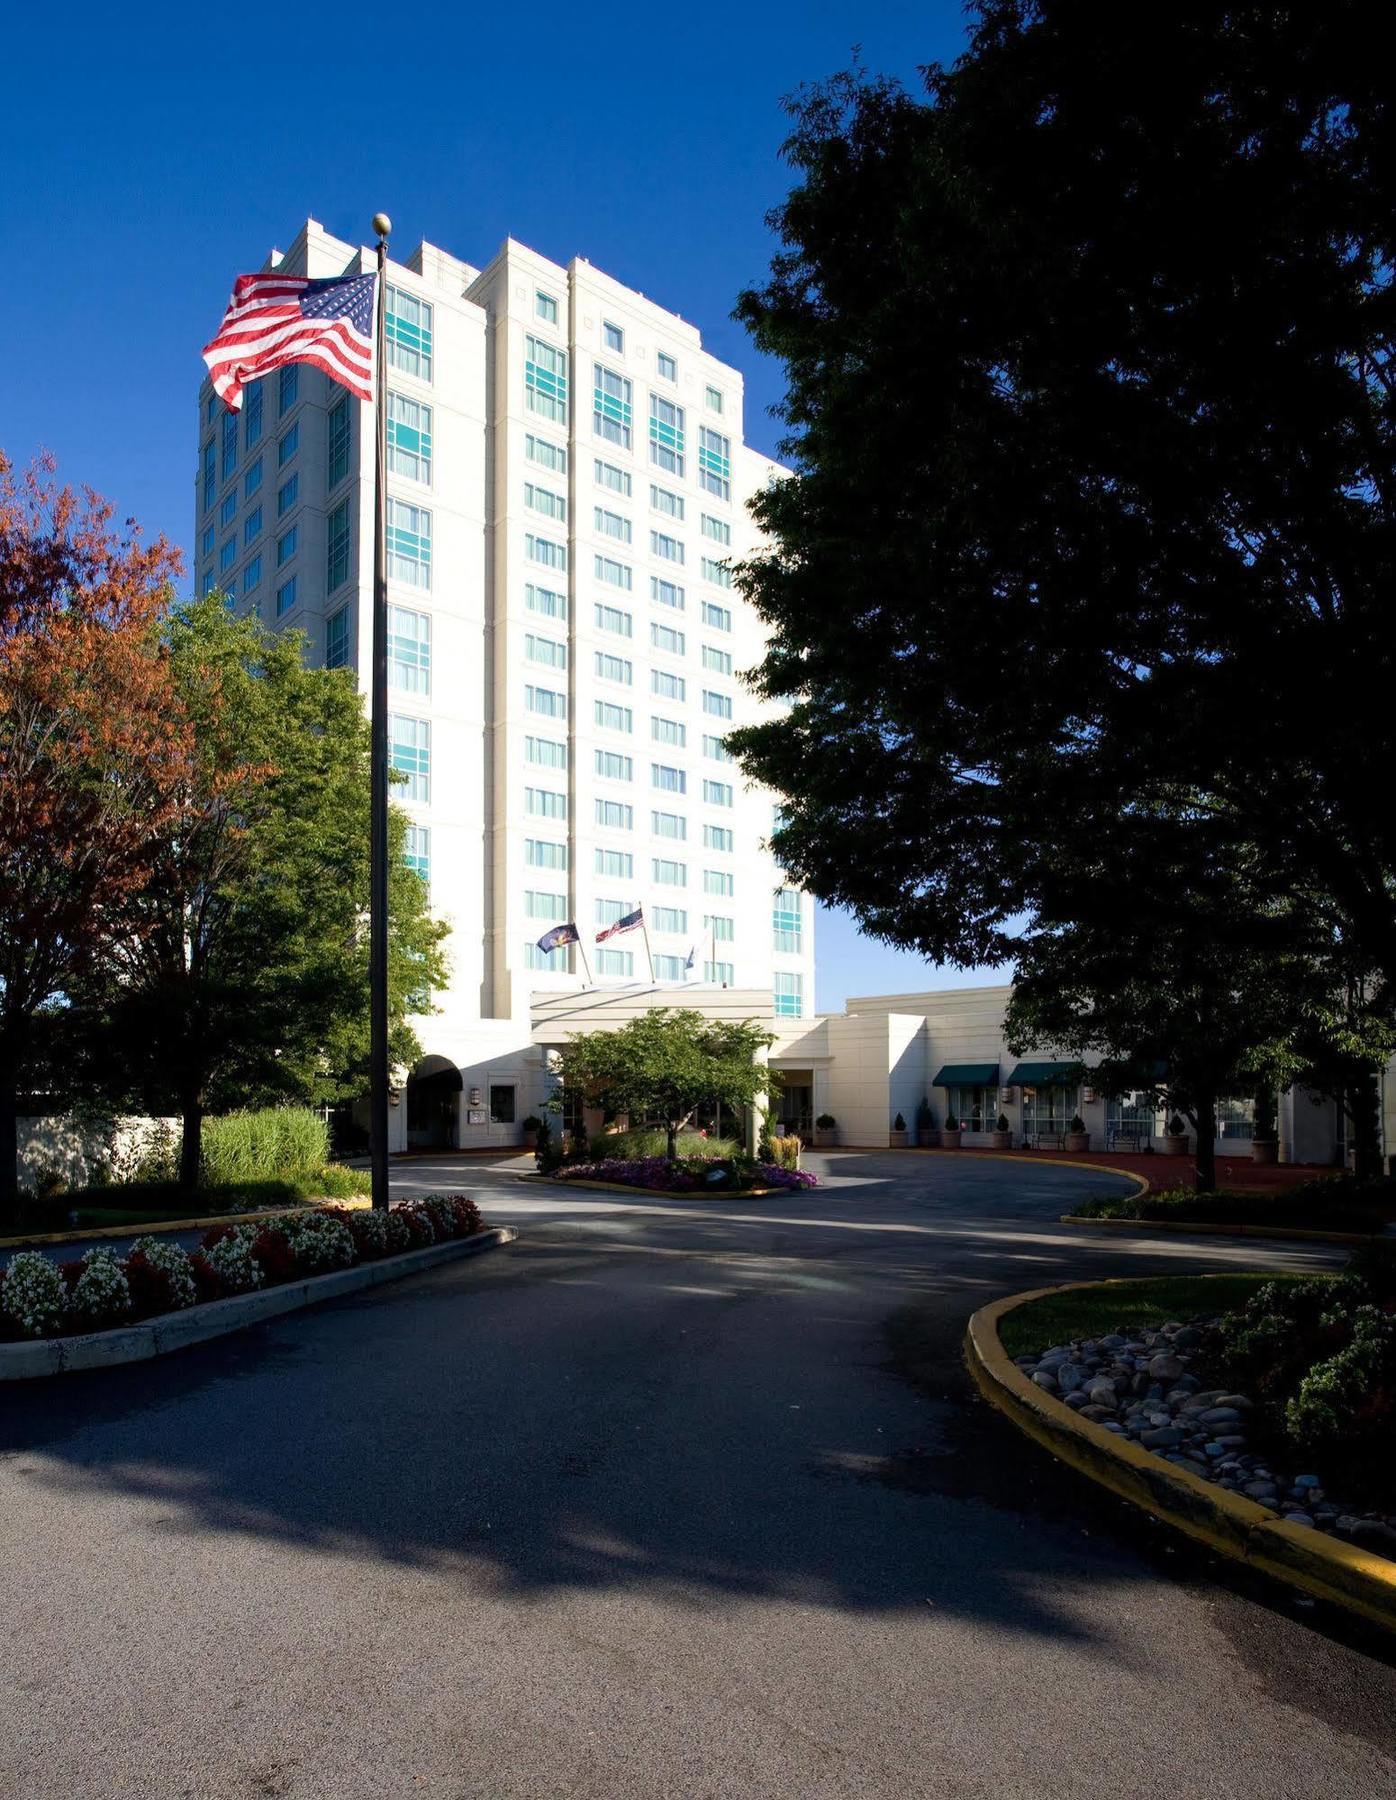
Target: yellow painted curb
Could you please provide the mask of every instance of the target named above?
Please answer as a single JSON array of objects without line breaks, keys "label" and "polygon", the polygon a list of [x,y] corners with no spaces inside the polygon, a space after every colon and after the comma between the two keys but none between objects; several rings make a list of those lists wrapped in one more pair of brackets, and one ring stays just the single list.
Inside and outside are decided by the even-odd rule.
[{"label": "yellow painted curb", "polygon": [[1031,1382],[1008,1356],[999,1337],[999,1323],[1006,1313],[1046,1295],[1118,1285],[1114,1282],[1078,1282],[1020,1293],[979,1308],[969,1320],[965,1342],[966,1361],[980,1393],[1059,1459],[1214,1550],[1390,1630],[1396,1630],[1396,1563],[1311,1528],[1287,1523],[1256,1502],[1213,1484],[1084,1418]]},{"label": "yellow painted curb", "polygon": [[1360,1244],[1374,1242],[1385,1234],[1378,1233],[1329,1232],[1304,1228],[1284,1228],[1238,1223],[1167,1221],[1144,1219],[1079,1217],[1070,1214],[1061,1216],[1060,1223],[1105,1228],[1132,1228],[1144,1233],[1158,1231],[1197,1235],[1241,1236],[1275,1240],[1300,1240],[1346,1244]]},{"label": "yellow painted curb", "polygon": [[689,1201],[700,1198],[711,1200],[727,1199],[742,1200],[815,1190],[766,1187],[734,1191],[719,1189],[681,1191],[582,1179],[560,1180],[537,1174],[516,1176],[516,1180],[537,1185],[545,1185],[555,1190],[579,1188],[626,1194],[650,1195],[672,1200]]},{"label": "yellow painted curb", "polygon": [[356,1196],[342,1200],[323,1199],[239,1213],[229,1213],[179,1220],[148,1221],[137,1225],[83,1227],[57,1233],[35,1234],[0,1239],[0,1250],[148,1235],[191,1229],[206,1229],[221,1224],[240,1224],[275,1217],[290,1211],[329,1206],[356,1210],[371,1207],[369,1197]]}]

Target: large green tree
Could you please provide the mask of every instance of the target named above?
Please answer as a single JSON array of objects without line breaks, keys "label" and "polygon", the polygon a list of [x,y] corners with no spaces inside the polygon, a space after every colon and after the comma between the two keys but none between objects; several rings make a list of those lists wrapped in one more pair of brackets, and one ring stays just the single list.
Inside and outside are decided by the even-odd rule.
[{"label": "large green tree", "polygon": [[[183,1118],[181,1182],[197,1185],[201,1121],[207,1110],[280,1099],[334,1100],[363,1090],[368,1048],[369,731],[359,695],[348,673],[304,667],[299,634],[271,634],[255,618],[235,619],[217,594],[171,614],[166,627],[167,658],[175,693],[193,734],[193,761],[159,840],[150,878],[129,903],[127,936],[114,979],[97,997],[107,1025],[98,1042],[115,1080],[131,1082],[153,1110],[171,1107]],[[409,1066],[420,1052],[407,1009],[446,978],[441,945],[447,927],[431,917],[424,883],[403,861],[405,819],[395,808],[390,821],[391,864],[389,986],[393,1056]]]},{"label": "large green tree", "polygon": [[770,544],[740,567],[739,580],[773,634],[755,681],[778,711],[733,739],[747,770],[785,797],[776,851],[793,876],[883,938],[962,964],[1010,959],[1060,866],[1088,871],[1110,846],[1166,839],[1179,822],[1205,824],[1211,856],[1245,863],[1272,902],[1315,918],[1314,955],[1336,939],[1368,1006],[1389,1016],[1396,987],[1396,814],[1362,779],[1396,752],[1396,394],[1392,372],[1396,184],[1390,79],[1371,49],[1380,12],[1369,4],[1178,4],[1148,13],[1095,0],[981,0],[964,59],[927,72],[924,96],[854,72],[796,97],[788,153],[799,181],[772,221],[782,243],[765,286],[742,295],[738,314],[788,372],[786,453],[795,471],[755,503]]}]

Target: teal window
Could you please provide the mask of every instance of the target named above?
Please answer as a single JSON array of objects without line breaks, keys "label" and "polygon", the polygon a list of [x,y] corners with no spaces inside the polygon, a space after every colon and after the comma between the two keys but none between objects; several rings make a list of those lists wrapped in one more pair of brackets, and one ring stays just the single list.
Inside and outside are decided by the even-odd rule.
[{"label": "teal window", "polygon": [[279,372],[278,405],[280,416],[284,416],[295,404],[298,398],[299,374],[299,364],[291,363],[282,367]]},{"label": "teal window", "polygon": [[598,749],[594,753],[596,775],[600,778],[630,782],[633,777],[633,758],[620,753]]},{"label": "teal window", "polygon": [[400,691],[426,695],[430,693],[431,650],[430,617],[426,613],[390,605],[388,612],[388,640],[389,684]]},{"label": "teal window", "polygon": [[681,585],[652,576],[650,584],[651,597],[654,602],[679,610],[685,610],[685,590]]},{"label": "teal window", "polygon": [[705,824],[703,830],[703,841],[706,848],[730,854],[734,849],[734,834],[731,828]]},{"label": "teal window", "polygon": [[566,719],[567,715],[567,695],[559,691],[528,684],[525,687],[525,709],[541,716]]},{"label": "teal window", "polygon": [[389,759],[394,779],[393,784],[404,797],[421,802],[429,802],[431,797],[431,727],[429,721],[393,714],[389,715]]},{"label": "teal window", "polygon": [[725,915],[704,915],[704,930],[712,940],[720,942],[733,941],[735,936],[735,925],[733,917]]},{"label": "teal window", "polygon": [[632,383],[624,376],[598,363],[594,365],[594,430],[597,435],[625,449],[630,449],[632,442]]},{"label": "teal window", "polygon": [[724,738],[705,734],[703,738],[703,753],[706,758],[725,763],[729,763],[733,761],[732,753],[727,749]]},{"label": "teal window", "polygon": [[614,559],[604,557],[598,554],[594,559],[594,573],[596,579],[629,592],[633,586],[633,572],[630,566]]},{"label": "teal window", "polygon": [[651,643],[653,648],[671,655],[684,656],[686,641],[684,633],[653,621],[651,627]]},{"label": "teal window", "polygon": [[525,787],[525,810],[528,815],[563,820],[567,818],[567,794],[558,791],[531,787]]},{"label": "teal window", "polygon": [[525,862],[527,866],[566,870],[568,866],[568,848],[566,843],[542,840],[525,839]]},{"label": "teal window", "polygon": [[633,665],[629,660],[598,651],[595,655],[594,669],[597,678],[616,682],[626,685],[633,685]]},{"label": "teal window", "polygon": [[682,476],[685,468],[684,451],[684,412],[682,408],[652,393],[650,399],[649,433],[651,462],[670,473]]},{"label": "teal window", "polygon": [[731,697],[709,690],[704,690],[702,700],[704,713],[730,720],[733,715],[733,703]]},{"label": "teal window", "polygon": [[261,555],[254,556],[244,567],[242,581],[242,591],[244,595],[248,594],[258,585],[261,575]]},{"label": "teal window", "polygon": [[327,523],[327,561],[326,592],[332,593],[350,578],[350,513],[349,502],[347,498],[338,503],[329,515]]},{"label": "teal window", "polygon": [[245,422],[244,440],[246,449],[250,450],[261,438],[263,427],[263,383],[258,381],[248,385],[244,392],[243,410]]},{"label": "teal window", "polygon": [[222,420],[221,433],[221,479],[227,480],[236,469],[238,453],[238,415],[233,412],[225,412]]},{"label": "teal window", "polygon": [[427,886],[430,882],[430,827],[410,824],[405,831],[403,859],[407,866],[415,871]]},{"label": "teal window", "polygon": [[538,766],[566,769],[569,763],[567,744],[562,741],[532,736],[525,736],[525,761]]},{"label": "teal window", "polygon": [[562,592],[527,583],[524,588],[525,604],[528,609],[543,616],[562,619],[567,618],[567,597]]},{"label": "teal window", "polygon": [[595,851],[594,865],[596,874],[607,878],[627,880],[633,879],[633,853],[608,849],[599,849]]},{"label": "teal window", "polygon": [[686,910],[659,906],[652,911],[651,922],[656,932],[667,934],[682,934],[688,931],[688,915]]},{"label": "teal window", "polygon": [[598,700],[595,704],[595,723],[602,728],[628,733],[633,732],[633,714],[630,708]]},{"label": "teal window", "polygon": [[598,602],[594,605],[595,621],[597,629],[629,638],[633,636],[633,622],[631,614],[619,608],[608,606]]},{"label": "teal window", "polygon": [[263,518],[262,508],[259,504],[245,517],[243,531],[243,540],[244,546],[250,545],[259,534],[262,528]]},{"label": "teal window", "polygon": [[250,498],[260,487],[263,473],[263,458],[259,456],[245,469],[243,484],[244,499]]},{"label": "teal window", "polygon": [[634,952],[607,948],[598,949],[595,953],[596,969],[598,976],[606,976],[614,978],[632,978],[634,973]]},{"label": "teal window", "polygon": [[732,573],[730,567],[724,563],[704,556],[701,560],[701,571],[704,579],[718,586],[729,589],[732,587]]},{"label": "teal window", "polygon": [[734,878],[731,873],[723,871],[705,870],[703,878],[703,890],[706,895],[732,898],[734,891]]},{"label": "teal window", "polygon": [[801,896],[797,890],[781,889],[775,895],[773,910],[773,949],[780,953],[801,954],[803,945]]},{"label": "teal window", "polygon": [[[294,574],[278,586],[276,593],[276,610],[278,618],[297,604],[298,594],[298,578]],[[339,667],[341,663],[329,661],[329,639],[336,620],[343,621],[347,627],[347,609],[342,609],[327,627],[327,667]],[[347,647],[342,661],[347,661]]]},{"label": "teal window", "polygon": [[295,555],[298,544],[298,526],[293,526],[280,536],[277,542],[277,567],[281,567]]},{"label": "teal window", "polygon": [[282,517],[295,505],[298,498],[299,475],[294,472],[289,479],[280,485],[277,496],[277,512],[278,518]]},{"label": "teal window", "polygon": [[653,959],[656,981],[682,982],[686,979],[687,967],[686,959],[681,956],[662,954],[656,954]]},{"label": "teal window", "polygon": [[731,527],[729,522],[704,513],[701,518],[701,528],[704,536],[725,547],[731,547]]},{"label": "teal window", "polygon": [[567,666],[567,646],[565,642],[528,633],[525,637],[525,659],[544,665],[564,670]]},{"label": "teal window", "polygon": [[431,586],[431,516],[430,511],[390,497],[387,502],[387,524],[386,541],[389,578],[424,589]]},{"label": "teal window", "polygon": [[734,791],[732,784],[704,779],[702,795],[704,803],[728,808],[732,807]]},{"label": "teal window", "polygon": [[733,672],[733,659],[731,653],[708,645],[703,645],[701,657],[703,668],[730,677]]},{"label": "teal window", "polygon": [[[326,641],[325,662],[326,668],[338,668],[348,666],[350,659],[350,610],[347,605],[338,609],[328,620],[326,626]],[[285,585],[295,591],[295,576]]]},{"label": "teal window", "polygon": [[299,431],[299,424],[297,420],[280,438],[278,444],[278,467],[284,467],[298,449]]},{"label": "teal window", "polygon": [[553,923],[566,921],[568,914],[567,894],[540,890],[525,890],[525,913],[527,917]]},{"label": "teal window", "polygon": [[672,381],[677,380],[677,361],[670,353],[659,351],[656,358],[657,373],[661,379]]},{"label": "teal window", "polygon": [[682,862],[663,859],[653,859],[651,867],[652,881],[657,885],[687,886],[687,865]]},{"label": "teal window", "polygon": [[776,971],[774,977],[774,1011],[776,1016],[799,1017],[803,1016],[803,975],[798,972]]},{"label": "teal window", "polygon": [[430,304],[401,289],[388,286],[386,298],[385,333],[389,366],[429,383],[432,378],[432,336],[433,310]]},{"label": "teal window", "polygon": [[624,332],[619,326],[609,321],[603,321],[603,340],[606,348],[622,354],[624,350]]},{"label": "teal window", "polygon": [[209,510],[213,505],[216,493],[217,481],[217,452],[215,440],[211,438],[203,445],[202,462],[202,504],[205,511]]},{"label": "teal window", "polygon": [[565,447],[530,433],[525,436],[525,454],[527,459],[552,472],[565,475],[567,471],[567,451]]},{"label": "teal window", "polygon": [[543,418],[565,425],[568,419],[568,390],[567,353],[530,335],[526,339],[525,378],[525,398],[528,408]]},{"label": "teal window", "polygon": [[594,477],[597,484],[628,498],[632,495],[632,479],[629,472],[615,465],[600,459],[594,459]]},{"label": "teal window", "polygon": [[543,538],[532,533],[525,533],[525,553],[527,558],[544,566],[566,571],[567,566],[567,549],[565,544]]},{"label": "teal window", "polygon": [[390,471],[430,486],[432,478],[432,407],[397,394],[388,395],[388,464]]},{"label": "teal window", "polygon": [[660,811],[653,811],[651,815],[651,831],[654,836],[682,841],[686,840],[686,819],[681,815]]},{"label": "teal window", "polygon": [[567,505],[565,496],[528,481],[524,488],[524,501],[526,506],[550,518],[565,522],[567,513]]},{"label": "teal window", "polygon": [[558,303],[556,298],[542,290],[537,290],[535,296],[535,312],[538,317],[548,324],[557,325],[559,317]]},{"label": "teal window", "polygon": [[594,803],[595,811],[595,821],[598,826],[613,829],[631,830],[633,826],[633,808],[627,804],[619,801],[597,798]]},{"label": "teal window", "polygon": [[663,559],[683,564],[685,559],[683,542],[667,534],[651,531],[651,549],[653,554]]},{"label": "teal window", "polygon": [[686,727],[682,722],[660,717],[651,717],[651,737],[654,742],[681,748],[686,746]]},{"label": "teal window", "polygon": [[238,507],[238,494],[235,487],[225,495],[220,508],[220,524],[225,527],[233,523]]},{"label": "teal window", "polygon": [[732,631],[732,615],[730,609],[704,600],[701,607],[702,622],[706,626],[728,632]]},{"label": "teal window", "polygon": [[351,459],[352,425],[350,401],[348,395],[341,395],[330,408],[327,417],[327,487],[332,488],[349,473]]},{"label": "teal window", "polygon": [[734,964],[723,961],[704,961],[704,979],[706,983],[727,987],[732,986],[734,981]]},{"label": "teal window", "polygon": [[686,772],[679,767],[654,763],[651,767],[651,785],[658,790],[683,794],[687,792]]},{"label": "teal window", "polygon": [[220,547],[219,558],[219,568],[220,574],[225,573],[231,566],[236,556],[237,541],[235,536],[229,536]]}]

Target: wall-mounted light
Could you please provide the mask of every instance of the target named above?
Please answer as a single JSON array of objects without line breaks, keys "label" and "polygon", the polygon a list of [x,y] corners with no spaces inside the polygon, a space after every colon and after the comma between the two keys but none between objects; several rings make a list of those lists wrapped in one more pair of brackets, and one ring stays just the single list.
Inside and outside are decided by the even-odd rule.
[{"label": "wall-mounted light", "polygon": [[469,1104],[476,1107],[482,1103],[482,1090],[478,1087],[472,1087],[469,1091]]}]

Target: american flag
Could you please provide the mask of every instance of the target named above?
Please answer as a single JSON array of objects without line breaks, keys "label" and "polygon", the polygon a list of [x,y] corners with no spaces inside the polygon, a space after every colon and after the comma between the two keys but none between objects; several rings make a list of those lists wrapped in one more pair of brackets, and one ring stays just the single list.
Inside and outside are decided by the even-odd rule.
[{"label": "american flag", "polygon": [[239,275],[218,333],[202,352],[213,386],[230,410],[240,410],[243,386],[295,361],[310,363],[363,400],[373,401],[373,328],[376,275],[371,273],[322,280],[273,272]]},{"label": "american flag", "polygon": [[597,933],[595,941],[599,944],[614,936],[642,926],[643,922],[643,908],[637,908]]}]

